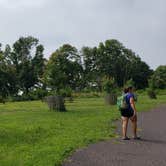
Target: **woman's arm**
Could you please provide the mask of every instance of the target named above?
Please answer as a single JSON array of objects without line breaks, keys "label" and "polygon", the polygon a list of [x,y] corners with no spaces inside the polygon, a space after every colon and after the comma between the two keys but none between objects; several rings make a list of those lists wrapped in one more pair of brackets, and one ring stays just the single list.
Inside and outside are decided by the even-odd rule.
[{"label": "woman's arm", "polygon": [[134,114],[135,116],[137,111],[136,110],[134,99],[132,96],[130,99],[130,103],[132,108],[134,110]]}]

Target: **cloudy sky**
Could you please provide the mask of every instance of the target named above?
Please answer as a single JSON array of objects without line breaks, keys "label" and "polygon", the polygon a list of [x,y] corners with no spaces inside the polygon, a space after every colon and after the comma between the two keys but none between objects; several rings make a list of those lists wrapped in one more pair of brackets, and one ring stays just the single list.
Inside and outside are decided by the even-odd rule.
[{"label": "cloudy sky", "polygon": [[151,68],[155,69],[159,65],[165,65],[166,63],[166,0],[0,0],[0,43],[4,44],[11,44],[21,36],[31,35],[38,38],[45,47],[45,54],[47,58],[49,55],[61,45],[65,43],[69,43],[79,48],[83,46],[97,46],[99,42],[103,42],[107,39],[117,39],[127,47],[139,54],[141,58],[149,64]]}]

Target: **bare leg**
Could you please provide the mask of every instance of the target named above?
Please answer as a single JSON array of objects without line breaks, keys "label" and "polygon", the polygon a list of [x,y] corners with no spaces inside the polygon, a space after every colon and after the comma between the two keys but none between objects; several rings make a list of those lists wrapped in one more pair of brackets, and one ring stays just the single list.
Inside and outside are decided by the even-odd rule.
[{"label": "bare leg", "polygon": [[135,118],[130,119],[132,123],[133,135],[135,139],[137,136],[137,116],[133,117]]},{"label": "bare leg", "polygon": [[129,118],[125,117],[122,117],[122,132],[123,138],[126,138],[127,136],[127,130],[128,122]]}]

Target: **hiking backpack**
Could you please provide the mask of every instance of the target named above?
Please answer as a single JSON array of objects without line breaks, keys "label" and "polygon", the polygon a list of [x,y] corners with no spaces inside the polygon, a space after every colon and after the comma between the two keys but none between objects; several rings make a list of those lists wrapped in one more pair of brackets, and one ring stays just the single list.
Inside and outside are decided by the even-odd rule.
[{"label": "hiking backpack", "polygon": [[123,95],[117,98],[117,105],[119,110],[126,109],[128,109],[129,106],[126,100],[126,96],[128,95],[124,94]]}]

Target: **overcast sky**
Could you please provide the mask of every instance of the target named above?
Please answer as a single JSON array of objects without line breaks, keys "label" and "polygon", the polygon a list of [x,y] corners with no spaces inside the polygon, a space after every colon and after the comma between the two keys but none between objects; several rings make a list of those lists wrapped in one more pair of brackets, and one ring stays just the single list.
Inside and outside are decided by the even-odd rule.
[{"label": "overcast sky", "polygon": [[117,39],[127,47],[132,49],[135,52],[154,69],[160,65],[166,65],[166,0],[0,0],[0,43],[4,44],[11,44],[21,36],[31,35],[39,39],[41,43],[45,45],[45,55],[47,57],[60,46],[65,43],[69,43],[79,48],[83,46],[97,46],[99,42],[103,42],[108,39]]}]

